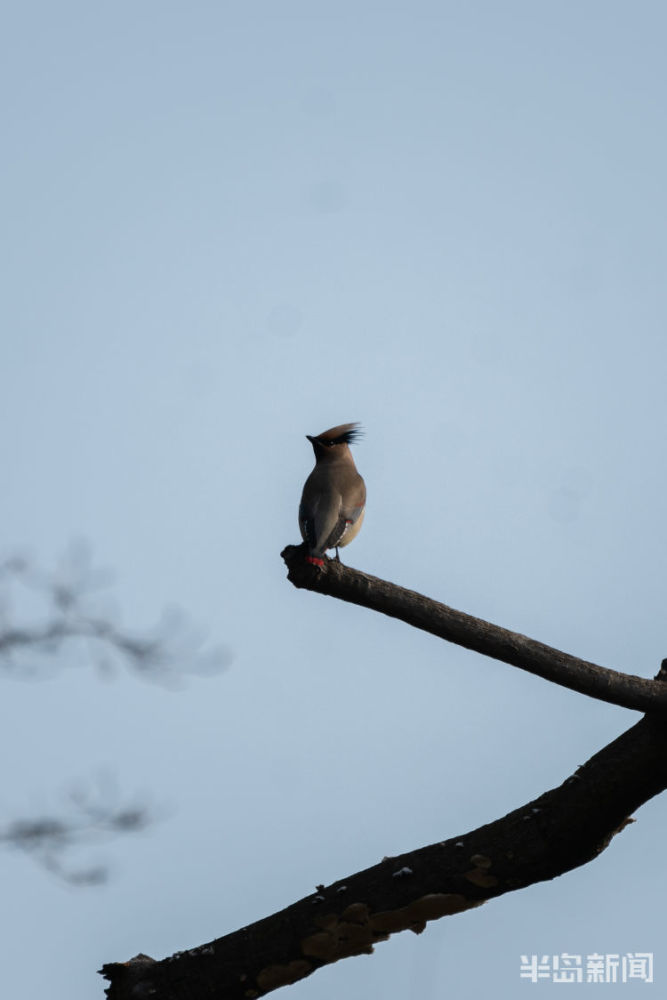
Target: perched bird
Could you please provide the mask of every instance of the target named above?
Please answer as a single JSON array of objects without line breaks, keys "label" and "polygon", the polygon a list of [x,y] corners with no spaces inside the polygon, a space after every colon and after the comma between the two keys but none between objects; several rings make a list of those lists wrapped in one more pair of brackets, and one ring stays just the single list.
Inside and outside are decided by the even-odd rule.
[{"label": "perched bird", "polygon": [[336,558],[339,562],[338,548],[347,545],[359,533],[365,512],[366,492],[364,481],[356,469],[349,445],[359,437],[360,432],[358,423],[347,423],[327,430],[316,436],[305,435],[313,446],[316,463],[304,486],[299,511],[299,524],[302,537],[308,548],[307,560],[316,565],[323,565],[323,556],[327,549],[336,548]]}]

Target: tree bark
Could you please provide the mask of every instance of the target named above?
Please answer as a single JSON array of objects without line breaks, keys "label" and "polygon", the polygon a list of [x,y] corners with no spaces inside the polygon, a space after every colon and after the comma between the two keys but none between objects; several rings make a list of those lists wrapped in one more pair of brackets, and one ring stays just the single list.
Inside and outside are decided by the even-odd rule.
[{"label": "tree bark", "polygon": [[321,569],[304,561],[305,546],[287,546],[281,554],[288,567],[288,578],[296,587],[335,597],[382,613],[451,642],[514,666],[593,698],[642,712],[667,712],[667,686],[660,681],[627,674],[591,663],[519,634],[456,610],[415,592],[351,568],[328,558]]},{"label": "tree bark", "polygon": [[372,952],[375,944],[404,929],[420,934],[428,921],[467,910],[501,895],[562,874],[594,859],[629,821],[631,812],[667,787],[667,729],[664,718],[667,666],[654,682],[611,671],[441,605],[422,596],[327,560],[322,570],[304,562],[302,547],[288,547],[283,554],[293,584],[358,603],[596,698],[631,708],[657,708],[580,767],[563,784],[501,818],[470,832],[397,856],[327,886],[317,886],[315,892],[281,911],[226,936],[157,962],[142,954],[128,962],[106,964],[101,971],[110,984],[106,992],[109,1000],[135,1000],[155,996],[162,1000],[250,1000],[308,976],[321,967],[349,956]]},{"label": "tree bark", "polygon": [[106,964],[100,972],[111,983],[106,992],[109,1000],[136,1000],[153,996],[164,1000],[251,1000],[309,975],[328,964],[353,955],[372,952],[375,944],[404,929],[420,934],[429,920],[462,912],[508,892],[554,878],[595,858],[625,825],[634,809],[667,787],[667,730],[662,721],[647,716],[583,765],[559,787],[488,825],[418,850],[382,860],[379,864],[326,886],[318,886],[314,893],[281,911],[226,936],[159,961],[141,955],[127,963]]}]

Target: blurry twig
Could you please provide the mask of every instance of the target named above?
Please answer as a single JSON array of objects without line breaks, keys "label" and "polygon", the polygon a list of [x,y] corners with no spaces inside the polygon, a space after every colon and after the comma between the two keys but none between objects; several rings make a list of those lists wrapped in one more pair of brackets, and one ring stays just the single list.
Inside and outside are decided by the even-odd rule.
[{"label": "blurry twig", "polygon": [[183,613],[176,611],[165,612],[155,628],[141,632],[130,631],[116,623],[110,607],[102,607],[98,592],[112,583],[111,575],[92,566],[88,546],[79,543],[71,546],[55,570],[49,574],[39,570],[26,558],[15,556],[0,562],[0,669],[19,677],[41,677],[45,671],[63,665],[65,652],[72,661],[82,649],[105,673],[122,662],[146,679],[170,683],[186,673],[207,674],[223,669],[231,658],[225,647],[207,648],[205,634],[194,628]]},{"label": "blurry twig", "polygon": [[29,819],[14,820],[5,827],[0,827],[0,846],[21,850],[45,868],[71,885],[81,886],[100,885],[108,879],[108,868],[104,863],[86,867],[76,867],[66,864],[65,858],[69,851],[101,843],[119,834],[142,831],[157,818],[146,806],[118,804],[108,782],[101,782],[97,789],[78,788],[69,795],[69,805],[65,816],[44,815]]},{"label": "blurry twig", "polygon": [[[113,606],[99,594],[113,582],[112,574],[92,566],[88,545],[80,543],[71,546],[52,572],[41,571],[29,559],[16,555],[0,561],[0,673],[19,678],[40,678],[70,663],[92,662],[106,672],[122,664],[149,680],[173,684],[186,673],[210,673],[226,666],[231,656],[223,647],[213,649],[205,646],[205,634],[195,629],[181,612],[167,612],[152,630],[131,631],[120,625]],[[104,779],[94,789],[79,788],[70,793],[66,811],[13,820],[0,828],[0,847],[19,850],[71,885],[94,885],[107,881],[107,865],[75,866],[69,860],[71,853],[126,833],[141,831],[156,818],[143,804],[120,804],[114,786]]]}]

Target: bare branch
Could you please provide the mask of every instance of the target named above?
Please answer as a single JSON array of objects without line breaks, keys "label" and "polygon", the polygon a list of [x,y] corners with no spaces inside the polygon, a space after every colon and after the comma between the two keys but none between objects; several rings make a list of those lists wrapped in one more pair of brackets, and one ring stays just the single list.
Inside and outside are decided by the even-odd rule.
[{"label": "bare branch", "polygon": [[[594,859],[630,821],[630,812],[667,787],[667,730],[661,717],[651,714],[589,760],[561,785],[506,816],[469,833],[392,858],[326,887],[318,884],[314,893],[284,910],[219,939],[157,962],[142,953],[128,962],[107,964],[100,970],[109,983],[108,1000],[129,1000],[137,996],[159,995],[164,1000],[191,1000],[224,995],[229,1000],[250,1000],[304,978],[325,965],[353,955],[372,952],[375,944],[406,928],[420,934],[428,921],[467,910],[505,893],[554,878]],[[587,694],[634,707],[664,707],[665,661],[654,683],[606,670],[446,607],[414,593],[327,560],[321,571],[304,561],[302,547],[290,547],[283,553],[292,583],[369,607]]]},{"label": "bare branch", "polygon": [[664,683],[612,670],[581,659],[524,636],[451,608],[415,592],[361,572],[327,558],[322,569],[304,561],[304,546],[288,546],[281,554],[288,567],[288,578],[295,586],[333,597],[377,611],[451,642],[514,666],[592,698],[642,712],[665,712],[667,708],[667,688]]},{"label": "bare branch", "polygon": [[12,821],[4,828],[0,827],[0,845],[23,852],[47,870],[71,885],[97,885],[106,881],[108,874],[108,866],[100,863],[86,867],[74,867],[65,861],[70,852],[105,842],[120,834],[140,832],[156,820],[156,816],[147,806],[134,803],[118,803],[115,789],[108,780],[98,780],[95,787],[80,785],[70,793],[68,809],[61,816],[45,815],[28,819],[24,818]]},{"label": "bare branch", "polygon": [[595,858],[625,825],[634,809],[667,787],[667,732],[661,720],[646,717],[582,766],[560,786],[498,820],[466,834],[390,859],[316,891],[288,908],[219,939],[157,962],[142,954],[128,963],[106,964],[101,971],[110,984],[106,992],[109,1000],[134,1000],[139,996],[158,996],[163,1000],[200,1000],[222,996],[229,1000],[251,1000],[309,975],[326,965],[349,956],[372,952],[374,944],[385,940],[394,932],[408,929],[420,934],[428,921],[476,907],[488,900],[544,880],[550,880]]},{"label": "bare branch", "polygon": [[[180,612],[166,613],[153,631],[131,632],[117,624],[113,609],[101,602],[98,594],[112,582],[111,574],[93,567],[88,547],[80,543],[70,546],[54,570],[47,573],[36,568],[27,558],[15,555],[0,562],[0,667],[5,675],[23,679],[39,677],[62,667],[66,662],[92,662],[106,672],[122,662],[143,677],[173,685],[185,672],[210,673],[229,663],[229,652],[223,648],[211,649],[204,645],[205,636],[194,629]],[[108,868],[103,863],[88,867],[74,866],[68,860],[76,849],[144,828],[154,817],[143,804],[121,804],[107,780],[95,791],[80,787],[71,794],[69,809],[64,816],[50,814],[18,819],[0,828],[0,846],[22,851],[48,870],[72,885],[95,885],[107,880]]]},{"label": "bare branch", "polygon": [[70,547],[54,572],[46,573],[36,569],[27,559],[15,556],[0,563],[0,665],[6,674],[21,678],[39,677],[63,665],[66,655],[70,662],[82,658],[95,663],[100,670],[107,672],[122,662],[144,678],[170,684],[186,673],[209,674],[227,666],[231,657],[227,648],[206,646],[204,633],[194,628],[183,614],[173,610],[165,613],[153,629],[140,632],[129,631],[115,622],[115,613],[108,605],[100,607],[99,591],[109,586],[111,575],[92,566],[87,546],[79,544]]}]

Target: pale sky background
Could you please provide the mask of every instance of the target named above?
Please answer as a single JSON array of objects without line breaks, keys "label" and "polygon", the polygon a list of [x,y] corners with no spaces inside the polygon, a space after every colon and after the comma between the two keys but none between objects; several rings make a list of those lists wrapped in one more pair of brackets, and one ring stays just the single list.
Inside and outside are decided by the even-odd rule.
[{"label": "pale sky background", "polygon": [[[296,590],[286,580],[280,549],[298,540],[297,505],[313,456],[304,435],[356,419],[366,428],[355,455],[369,495],[365,526],[343,559],[351,565],[602,664],[652,677],[667,652],[665,562],[667,295],[666,7],[660,2],[356,3],[64,3],[21,3],[5,10],[0,38],[3,104],[1,546],[50,565],[73,537],[89,540],[97,563],[116,571],[113,595],[128,626],[151,625],[165,606],[178,605],[235,654],[228,671],[169,691],[124,672],[108,682],[81,665],[39,682],[1,681],[2,821],[59,809],[70,783],[111,772],[122,795],[145,797],[166,813],[157,825],[80,857],[111,863],[107,887],[71,889],[17,853],[0,853],[3,995],[12,1000],[103,998],[100,964],[145,952],[157,959],[232,931],[382,858],[466,832],[550,789],[638,719],[357,608]],[[295,1000],[516,997],[554,989],[519,981],[519,954],[655,952],[655,983],[617,986],[622,998],[664,991],[667,799],[649,803],[600,858],[584,869],[380,944],[374,955],[341,962],[280,993]]]}]

